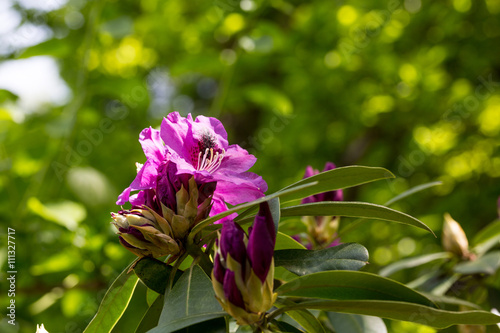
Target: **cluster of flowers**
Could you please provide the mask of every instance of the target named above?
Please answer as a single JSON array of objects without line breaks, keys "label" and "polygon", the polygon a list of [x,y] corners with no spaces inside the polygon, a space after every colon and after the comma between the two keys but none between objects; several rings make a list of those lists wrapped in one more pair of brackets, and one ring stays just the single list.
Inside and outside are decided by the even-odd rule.
[{"label": "cluster of flowers", "polygon": [[[131,209],[118,211],[112,215],[121,244],[127,249],[140,257],[148,256],[156,258],[169,255],[169,264],[186,251],[186,240],[193,227],[203,220],[227,210],[227,204],[234,205],[254,200],[263,196],[268,187],[262,177],[247,171],[255,163],[256,158],[237,145],[228,145],[227,134],[221,122],[214,118],[199,116],[194,120],[189,114],[186,119],[175,112],[164,118],[159,131],[148,127],[142,131],[139,139],[146,157],[145,164],[137,164],[137,176],[128,188],[124,190],[118,198],[117,205],[131,203]],[[220,221],[223,225],[215,247],[212,281],[216,297],[224,309],[235,318],[240,325],[257,323],[277,299],[273,289],[274,265],[273,257],[276,238],[276,230],[268,203],[262,203],[248,234],[233,220],[234,216],[230,215]],[[310,246],[320,247],[327,243],[333,245],[338,217],[312,217],[305,220],[308,230]],[[320,194],[304,199],[302,203],[342,200],[342,190]],[[305,177],[309,177],[319,172],[308,166]],[[336,167],[331,163],[326,163],[325,172]],[[199,248],[204,244],[196,244]]]},{"label": "cluster of flowers", "polygon": [[[143,165],[138,164],[137,176],[128,188],[119,196],[117,204],[122,205],[130,201],[132,209],[111,213],[121,244],[139,257],[150,256],[155,258],[170,255],[169,262],[173,261],[185,251],[186,239],[192,228],[202,220],[227,210],[227,204],[235,205],[261,198],[267,189],[267,184],[260,176],[246,171],[255,163],[256,158],[237,145],[228,145],[227,134],[221,122],[214,118],[198,116],[194,121],[190,114],[186,119],[175,112],[164,118],[159,131],[148,127],[142,131],[139,139],[147,159]],[[223,226],[216,248],[212,278],[217,298],[225,310],[236,318],[241,325],[255,323],[273,304],[276,296],[273,292],[273,277],[274,271],[273,256],[276,233],[269,206],[263,203],[248,237],[239,225],[235,223],[231,216],[222,220]]]},{"label": "cluster of flowers", "polygon": [[118,198],[117,205],[122,205],[128,202],[133,206],[130,210],[123,210],[112,214],[122,245],[137,255],[157,257],[172,255],[171,261],[184,252],[184,240],[194,226],[208,216],[212,216],[227,210],[227,203],[235,205],[262,197],[267,189],[267,185],[261,176],[246,171],[255,163],[256,158],[237,145],[228,145],[227,134],[221,122],[214,118],[199,116],[194,120],[189,114],[186,119],[175,112],[164,118],[159,131],[148,127],[142,131],[139,139],[146,157],[146,162],[142,165],[138,164],[137,176],[131,184]]}]

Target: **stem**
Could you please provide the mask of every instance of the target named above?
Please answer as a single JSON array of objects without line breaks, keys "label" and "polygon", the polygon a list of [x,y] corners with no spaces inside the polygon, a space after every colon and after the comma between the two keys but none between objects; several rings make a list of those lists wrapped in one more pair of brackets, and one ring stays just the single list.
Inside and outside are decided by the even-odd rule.
[{"label": "stem", "polygon": [[186,251],[182,256],[178,258],[172,268],[172,271],[169,278],[169,290],[171,290],[173,286],[174,278],[175,280],[175,275],[178,269],[187,256],[188,254]]},{"label": "stem", "polygon": [[193,245],[188,248],[186,253],[187,253],[193,257],[193,265],[195,264],[199,264],[200,266],[208,276],[210,276],[213,268],[213,264],[210,260],[207,253],[201,250],[201,248],[195,245]]}]

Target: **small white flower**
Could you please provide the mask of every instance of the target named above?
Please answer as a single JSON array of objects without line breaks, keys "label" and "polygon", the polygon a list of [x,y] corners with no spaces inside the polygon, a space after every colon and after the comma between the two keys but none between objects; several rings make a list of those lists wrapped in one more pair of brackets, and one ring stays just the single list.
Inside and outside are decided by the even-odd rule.
[{"label": "small white flower", "polygon": [[50,333],[45,329],[43,324],[42,323],[40,327],[37,323],[37,329],[36,333]]}]

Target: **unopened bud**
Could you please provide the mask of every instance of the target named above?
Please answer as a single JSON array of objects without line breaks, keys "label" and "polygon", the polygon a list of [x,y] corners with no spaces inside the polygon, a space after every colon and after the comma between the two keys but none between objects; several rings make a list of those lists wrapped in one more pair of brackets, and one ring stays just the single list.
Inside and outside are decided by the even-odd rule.
[{"label": "unopened bud", "polygon": [[444,250],[455,254],[461,257],[465,258],[469,256],[469,247],[467,238],[462,228],[459,223],[454,220],[447,212],[444,216],[444,222],[442,234],[442,243]]}]

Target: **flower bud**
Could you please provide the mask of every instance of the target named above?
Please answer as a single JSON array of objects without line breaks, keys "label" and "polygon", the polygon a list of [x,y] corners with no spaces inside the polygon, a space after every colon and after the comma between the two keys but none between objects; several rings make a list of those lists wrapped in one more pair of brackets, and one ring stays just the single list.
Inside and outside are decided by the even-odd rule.
[{"label": "flower bud", "polygon": [[[337,234],[340,218],[336,216],[304,216],[303,221],[307,227],[309,237],[311,238],[306,246],[313,248],[312,246],[321,248],[333,246],[340,244]],[[343,190],[335,190],[314,195],[307,197],[302,200],[302,204],[332,201],[343,201]],[[306,169],[303,179],[308,178],[319,173],[319,171],[314,169],[309,165]],[[324,167],[323,172],[335,169],[335,163],[327,162]]]},{"label": "flower bud", "polygon": [[135,209],[128,211],[121,211],[117,213],[112,213],[113,223],[118,230],[120,237],[120,241],[124,247],[140,257],[146,256],[159,257],[166,255],[178,255],[180,252],[180,247],[174,238],[172,238],[173,233],[167,221],[152,210],[150,210],[146,209]]},{"label": "flower bud", "polygon": [[455,254],[463,258],[467,258],[469,256],[468,241],[466,236],[464,232],[459,223],[454,220],[447,212],[444,216],[444,221],[442,235],[442,244],[444,250]]},{"label": "flower bud", "polygon": [[277,294],[273,292],[274,264],[273,255],[276,236],[273,220],[267,203],[263,203],[260,210],[255,219],[253,226],[249,231],[249,238],[245,233],[242,228],[231,220],[225,221],[217,244],[212,275],[212,281],[216,297],[224,309],[237,320],[238,325],[252,324],[261,320],[266,311],[270,309],[276,299]]}]

